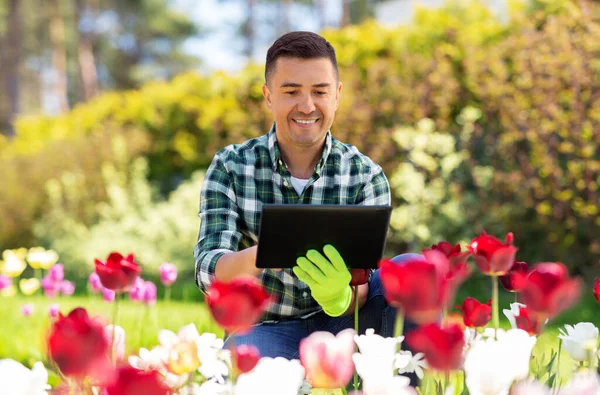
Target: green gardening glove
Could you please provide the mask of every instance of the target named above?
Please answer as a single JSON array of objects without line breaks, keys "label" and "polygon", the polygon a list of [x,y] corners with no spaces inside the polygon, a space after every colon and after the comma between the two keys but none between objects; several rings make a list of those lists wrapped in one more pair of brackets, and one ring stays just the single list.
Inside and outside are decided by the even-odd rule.
[{"label": "green gardening glove", "polygon": [[316,250],[310,250],[306,253],[306,257],[301,257],[297,259],[297,266],[293,267],[293,271],[299,279],[308,285],[314,298],[328,315],[334,317],[340,316],[349,308],[352,298],[352,291],[350,285],[351,275],[338,251],[332,245],[325,245],[323,249],[326,258]]}]

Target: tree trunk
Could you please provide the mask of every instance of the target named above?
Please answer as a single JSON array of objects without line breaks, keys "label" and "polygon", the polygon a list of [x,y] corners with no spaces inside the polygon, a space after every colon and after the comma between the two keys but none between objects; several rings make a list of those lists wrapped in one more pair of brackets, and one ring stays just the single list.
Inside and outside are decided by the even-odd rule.
[{"label": "tree trunk", "polygon": [[[79,70],[79,75],[81,82],[81,89],[80,96],[82,101],[87,101],[97,95],[98,91],[97,71],[93,49],[93,40],[91,36],[93,33],[76,29],[77,49],[78,64]],[[86,8],[85,0],[75,0],[75,27],[79,26],[79,22],[81,18],[81,14]]]},{"label": "tree trunk", "polygon": [[280,8],[279,10],[280,12],[279,24],[278,28],[279,32],[278,37],[284,34],[289,32],[291,30],[291,26],[289,17],[290,11],[290,0],[283,0],[278,3]]},{"label": "tree trunk", "polygon": [[323,30],[324,28],[328,27],[328,21],[326,15],[326,4],[325,0],[317,0],[316,3],[317,10],[319,21],[319,30]]},{"label": "tree trunk", "polygon": [[2,85],[1,89],[7,93],[3,104],[0,116],[0,131],[9,135],[14,135],[14,120],[19,111],[20,94],[19,83],[19,70],[22,47],[21,39],[22,27],[20,0],[9,0],[8,4],[7,23],[7,32],[0,48],[0,74],[2,77]]},{"label": "tree trunk", "polygon": [[350,24],[350,4],[351,0],[342,0],[342,14],[340,24],[341,28]]},{"label": "tree trunk", "polygon": [[64,22],[61,13],[60,0],[48,0],[50,11],[50,19],[49,30],[52,49],[52,63],[55,74],[54,83],[54,92],[57,108],[60,113],[68,111],[69,108],[67,94],[67,58],[65,44],[65,33]]},{"label": "tree trunk", "polygon": [[246,54],[247,59],[251,61],[254,53],[255,37],[255,26],[254,15],[256,0],[247,0],[247,18],[246,22],[244,26],[244,34],[246,41],[245,56]]}]

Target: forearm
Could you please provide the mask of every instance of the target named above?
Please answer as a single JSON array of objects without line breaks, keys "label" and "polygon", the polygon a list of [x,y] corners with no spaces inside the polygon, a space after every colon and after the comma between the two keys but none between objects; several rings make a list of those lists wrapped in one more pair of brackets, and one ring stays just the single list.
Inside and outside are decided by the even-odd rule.
[{"label": "forearm", "polygon": [[[365,283],[358,286],[358,305],[359,309],[363,307],[367,300],[368,296],[369,284]],[[353,291],[351,304],[343,315],[349,315],[354,314],[355,308],[354,286],[352,287]]]},{"label": "forearm", "polygon": [[229,252],[222,255],[215,264],[215,277],[218,281],[227,282],[232,280],[236,277],[246,275],[257,277],[264,270],[256,268],[256,256],[257,246],[253,246],[237,252]]}]

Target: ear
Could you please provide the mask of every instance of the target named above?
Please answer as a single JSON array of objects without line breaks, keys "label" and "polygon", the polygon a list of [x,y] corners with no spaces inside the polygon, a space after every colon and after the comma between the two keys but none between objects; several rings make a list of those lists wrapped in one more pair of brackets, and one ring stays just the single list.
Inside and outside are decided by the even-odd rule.
[{"label": "ear", "polygon": [[336,90],[335,101],[335,109],[337,110],[341,96],[342,88],[342,82],[338,82],[338,86]]},{"label": "ear", "polygon": [[265,101],[266,104],[270,111],[271,109],[272,111],[271,94],[271,93],[266,83],[265,83],[262,88],[262,90]]}]

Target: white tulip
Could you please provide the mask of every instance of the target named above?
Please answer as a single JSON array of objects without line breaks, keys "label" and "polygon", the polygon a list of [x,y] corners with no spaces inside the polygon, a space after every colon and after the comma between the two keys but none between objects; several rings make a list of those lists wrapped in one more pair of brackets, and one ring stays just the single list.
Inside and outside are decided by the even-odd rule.
[{"label": "white tulip", "polygon": [[105,336],[107,340],[112,347],[113,353],[119,360],[123,358],[125,354],[125,339],[126,335],[125,331],[122,327],[117,325],[114,331],[114,339],[113,336],[113,329],[115,326],[111,324],[104,327]]},{"label": "white tulip", "polygon": [[591,323],[587,322],[575,324],[574,327],[570,325],[565,325],[566,333],[561,329],[558,337],[563,340],[563,347],[575,361],[583,361],[588,360],[591,354],[595,355],[597,351],[598,336],[599,332],[597,327]]},{"label": "white tulip", "polygon": [[483,338],[473,344],[467,353],[464,368],[466,376],[466,384],[471,395],[506,395],[513,381],[524,378],[528,375],[531,353],[536,341],[536,336],[531,337],[525,330],[513,329],[506,331],[498,331],[497,340],[493,338]]},{"label": "white tulip", "polygon": [[299,360],[290,360],[280,357],[275,358],[263,357],[252,371],[239,375],[235,390],[235,395],[297,395],[302,385],[304,379],[305,371]]},{"label": "white tulip", "polygon": [[403,376],[392,376],[383,381],[373,381],[365,382],[363,388],[365,395],[417,395],[416,390],[410,386],[410,378]]},{"label": "white tulip", "polygon": [[600,378],[597,374],[590,372],[585,371],[578,373],[574,374],[566,385],[560,390],[559,395],[600,395]]},{"label": "white tulip", "polygon": [[2,359],[0,362],[0,395],[45,395],[51,387],[47,384],[48,378],[48,374],[44,366],[41,362],[36,362],[31,370],[30,370],[23,365],[11,359]]},{"label": "white tulip", "polygon": [[512,386],[510,391],[510,395],[551,395],[551,391],[546,385],[534,380],[529,379],[525,380],[521,380],[516,383]]},{"label": "white tulip", "polygon": [[232,395],[231,386],[229,383],[222,384],[212,380],[209,380],[199,385],[195,383],[191,385],[187,385],[181,389],[177,393],[177,395]]},{"label": "white tulip", "polygon": [[365,382],[369,381],[382,380],[393,377],[395,369],[394,365],[399,344],[403,341],[404,337],[395,338],[389,337],[383,337],[374,333],[374,329],[367,329],[364,335],[355,335],[354,340],[358,346],[360,353],[353,354],[353,359],[358,373]]},{"label": "white tulip", "polygon": [[510,310],[506,309],[503,309],[503,312],[507,318],[511,325],[512,329],[517,329],[516,319],[520,314],[520,308],[522,307],[526,307],[526,305],[521,303],[511,303],[510,306]]},{"label": "white tulip", "polygon": [[423,379],[424,375],[423,369],[427,369],[428,367],[425,357],[423,353],[418,353],[413,355],[411,351],[402,351],[397,354],[395,365],[398,370],[398,374],[409,373],[415,373],[419,379]]}]

